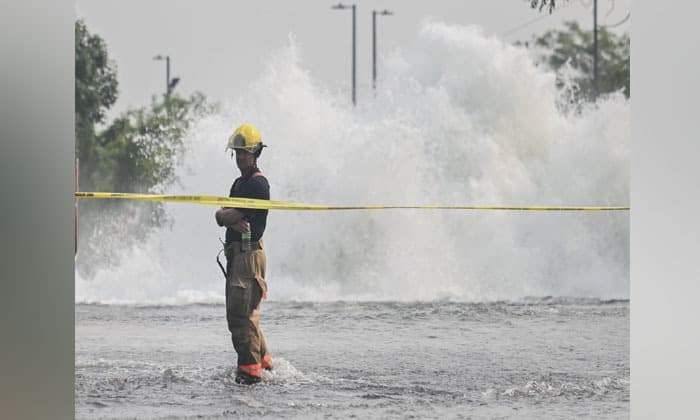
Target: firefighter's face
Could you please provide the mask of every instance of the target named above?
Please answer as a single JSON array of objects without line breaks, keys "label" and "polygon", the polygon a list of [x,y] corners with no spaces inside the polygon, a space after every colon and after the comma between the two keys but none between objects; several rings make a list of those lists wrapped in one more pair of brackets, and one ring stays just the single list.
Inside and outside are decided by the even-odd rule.
[{"label": "firefighter's face", "polygon": [[254,154],[244,150],[239,149],[235,149],[236,161],[237,166],[239,170],[243,171],[253,166],[255,159]]}]

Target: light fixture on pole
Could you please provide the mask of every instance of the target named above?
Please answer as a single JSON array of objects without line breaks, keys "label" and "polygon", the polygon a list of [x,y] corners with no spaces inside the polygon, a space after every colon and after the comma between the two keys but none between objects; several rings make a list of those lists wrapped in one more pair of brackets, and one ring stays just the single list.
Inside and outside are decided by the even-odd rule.
[{"label": "light fixture on pole", "polygon": [[180,79],[179,77],[170,78],[170,59],[168,55],[164,56],[159,54],[152,59],[159,61],[166,60],[166,96],[169,96],[176,86]]},{"label": "light fixture on pole", "polygon": [[337,3],[339,4],[332,6],[332,9],[341,10],[348,9],[352,9],[352,99],[353,105],[356,105],[356,4],[349,5],[345,5],[341,3]]},{"label": "light fixture on pole", "polygon": [[376,90],[376,16],[379,15],[388,16],[393,15],[393,12],[386,9],[380,12],[373,10],[372,13],[372,19],[373,31],[372,46],[373,50],[372,54],[373,60],[372,84],[373,90],[377,91]]}]

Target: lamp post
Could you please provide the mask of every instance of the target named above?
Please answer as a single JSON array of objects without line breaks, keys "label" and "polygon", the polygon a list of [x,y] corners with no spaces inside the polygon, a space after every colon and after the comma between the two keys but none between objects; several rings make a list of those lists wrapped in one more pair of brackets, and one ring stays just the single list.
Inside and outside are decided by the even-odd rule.
[{"label": "lamp post", "polygon": [[172,92],[179,81],[179,77],[170,78],[170,59],[168,55],[164,56],[159,54],[152,59],[159,61],[166,60],[166,96],[169,96],[171,92]]},{"label": "lamp post", "polygon": [[376,92],[376,17],[379,13],[379,15],[388,16],[393,15],[393,12],[386,9],[380,12],[373,10],[372,13],[372,18],[373,32],[372,45],[373,51],[372,55],[373,59],[372,86],[374,91]]},{"label": "lamp post", "polygon": [[352,9],[352,99],[353,105],[356,105],[356,4],[349,5],[345,5],[341,3],[337,3],[339,4],[332,6],[332,9],[341,10],[348,9]]},{"label": "lamp post", "polygon": [[597,0],[593,0],[594,30],[593,56],[594,78],[593,83],[594,93],[594,97],[597,98],[599,90],[598,83],[598,36],[597,13]]}]

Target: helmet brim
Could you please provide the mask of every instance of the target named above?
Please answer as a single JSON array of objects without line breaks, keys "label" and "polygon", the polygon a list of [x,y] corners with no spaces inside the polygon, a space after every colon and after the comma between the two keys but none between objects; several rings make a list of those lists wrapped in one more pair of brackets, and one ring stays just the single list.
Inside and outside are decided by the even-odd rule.
[{"label": "helmet brim", "polygon": [[239,150],[243,150],[252,153],[254,153],[261,149],[265,147],[267,147],[267,145],[261,143],[257,145],[252,147],[236,146],[230,146],[226,149]]}]

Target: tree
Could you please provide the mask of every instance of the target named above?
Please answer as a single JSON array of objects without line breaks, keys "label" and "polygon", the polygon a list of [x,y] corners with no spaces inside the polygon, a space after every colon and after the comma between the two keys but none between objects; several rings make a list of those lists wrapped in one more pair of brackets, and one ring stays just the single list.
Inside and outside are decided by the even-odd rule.
[{"label": "tree", "polygon": [[547,7],[550,14],[552,13],[555,7],[555,0],[530,0],[531,9],[532,8],[538,8],[541,12],[543,8]]},{"label": "tree", "polygon": [[[84,174],[92,173],[97,162],[96,152],[95,125],[104,122],[106,111],[115,103],[118,93],[118,84],[116,76],[116,67],[109,59],[105,42],[99,36],[90,34],[82,20],[78,20],[75,25],[75,129],[76,133],[75,152],[76,156],[80,161]],[[80,185],[91,190],[94,186],[87,177],[81,176]]]},{"label": "tree", "polygon": [[119,116],[103,131],[97,135],[99,167],[92,173],[95,186],[99,191],[129,192],[146,193],[161,190],[176,181],[175,173],[176,165],[183,156],[184,149],[183,138],[192,122],[213,109],[201,93],[195,93],[189,99],[172,94],[161,99],[154,97],[150,107],[130,110]]},{"label": "tree", "polygon": [[[540,36],[534,38],[533,44],[538,48],[538,59],[546,64],[558,73],[558,83],[562,86],[565,66],[569,67],[574,72],[573,81],[578,87],[578,97],[582,99],[591,100],[595,98],[593,83],[593,31],[585,31],[574,21],[565,22],[565,30],[551,30]],[[599,63],[599,94],[622,91],[626,97],[630,97],[630,39],[627,34],[617,35],[601,27],[598,32]]]},{"label": "tree", "polygon": [[[109,59],[105,42],[97,35],[90,34],[81,20],[76,23],[76,81],[75,85],[76,105],[76,157],[80,158],[80,186],[83,191],[159,193],[177,181],[175,171],[184,154],[183,139],[192,123],[202,116],[215,110],[215,106],[208,104],[202,93],[196,93],[185,99],[175,94],[153,97],[151,106],[126,111],[111,122],[105,120],[106,112],[117,100],[116,67]],[[91,276],[97,268],[120,263],[121,250],[146,239],[154,229],[161,227],[169,222],[161,203],[117,200],[93,200],[88,203],[80,203],[79,227],[81,256],[78,268],[81,274]],[[99,124],[107,127],[98,132],[96,128]]]}]

